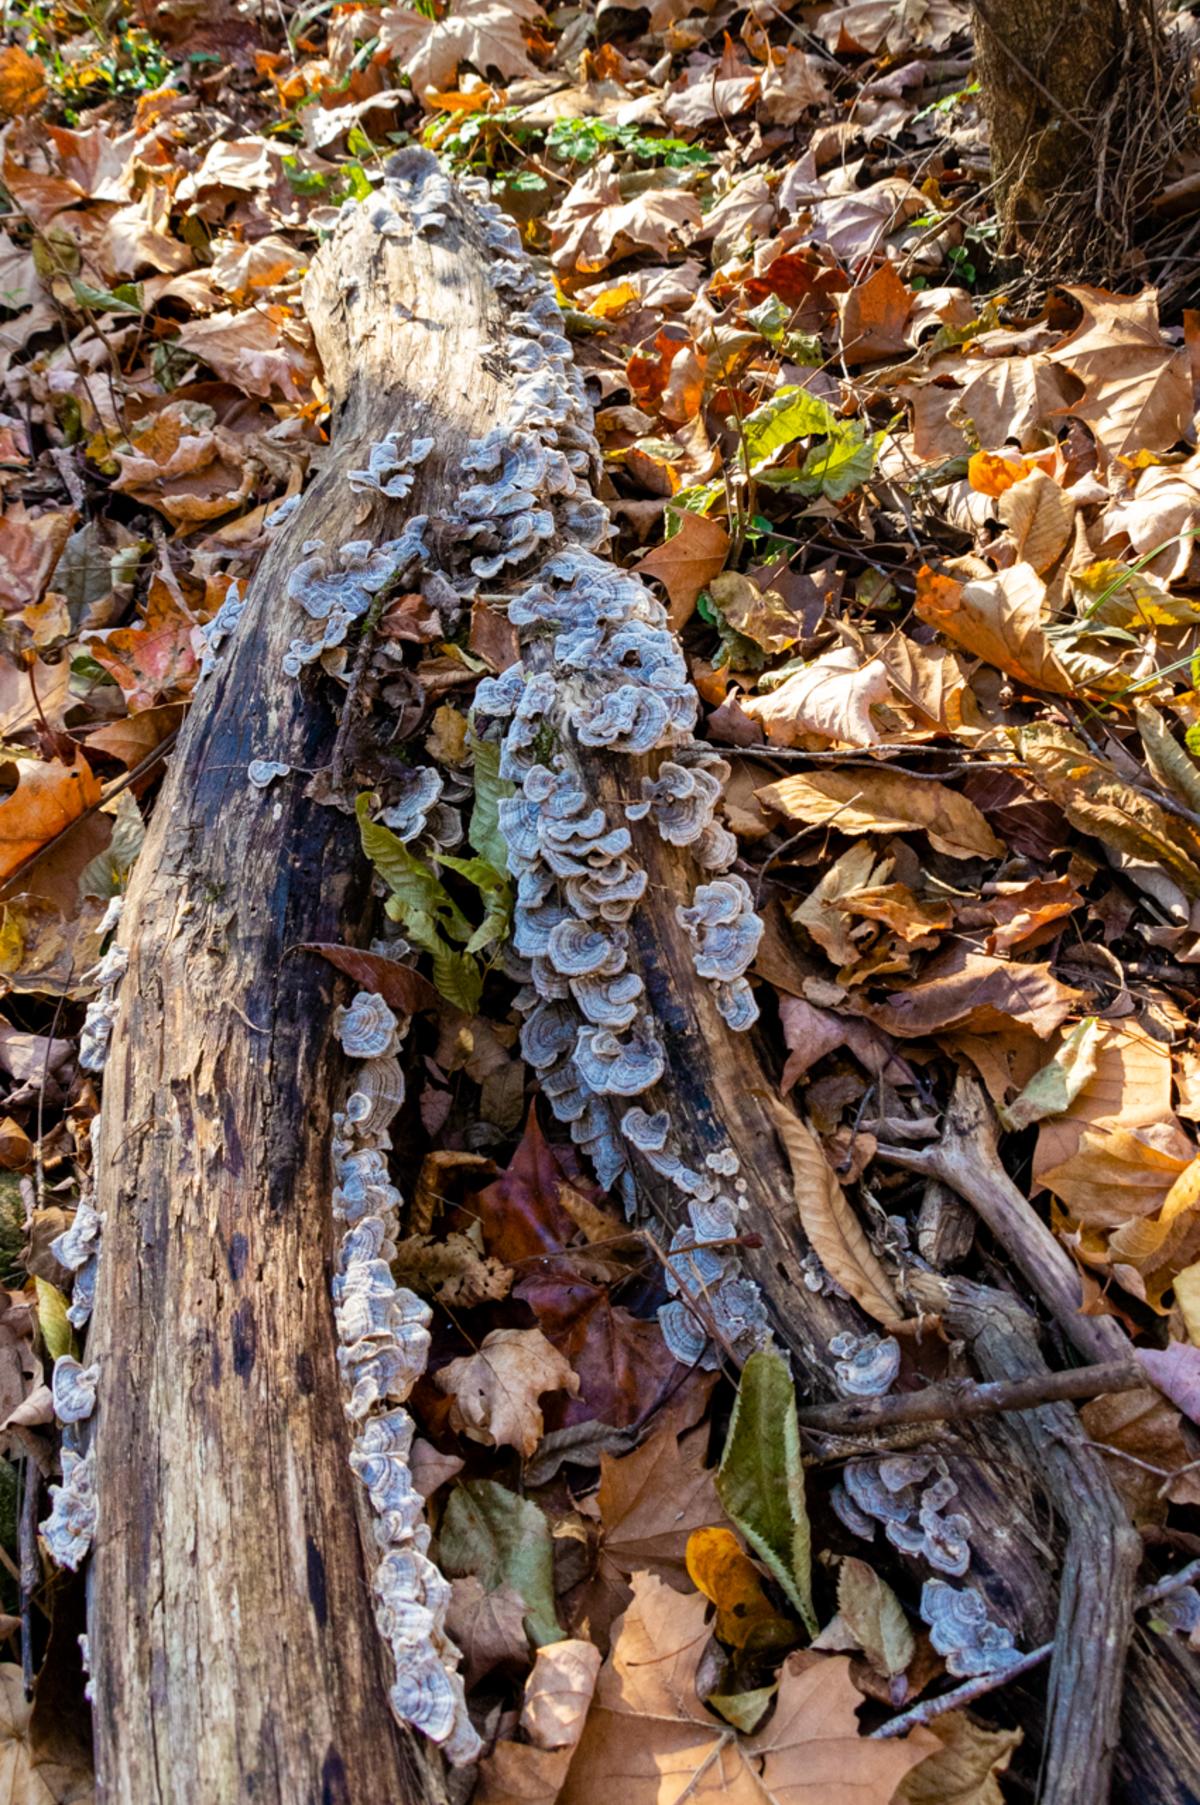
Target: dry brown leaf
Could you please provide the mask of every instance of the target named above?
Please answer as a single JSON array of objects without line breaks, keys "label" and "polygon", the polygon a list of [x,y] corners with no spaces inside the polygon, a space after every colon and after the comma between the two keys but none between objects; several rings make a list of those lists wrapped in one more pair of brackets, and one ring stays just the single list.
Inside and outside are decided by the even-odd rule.
[{"label": "dry brown leaf", "polygon": [[1044,583],[1029,563],[1018,563],[987,577],[965,584],[924,568],[919,574],[916,613],[927,623],[969,651],[1034,688],[1057,694],[1075,695],[1080,684],[1047,638],[1043,616],[1046,592]]},{"label": "dry brown leaf", "polygon": [[901,771],[883,769],[796,775],[756,791],[759,800],[790,819],[830,826],[845,834],[918,831],[927,834],[933,847],[953,858],[998,857],[1005,851],[977,807],[942,783],[915,782]]},{"label": "dry brown leaf", "polygon": [[772,589],[763,590],[744,573],[724,571],[710,579],[708,584],[713,604],[730,627],[768,652],[777,653],[790,648],[804,633],[803,619]]},{"label": "dry brown leaf", "polygon": [[888,1805],[902,1776],[935,1748],[935,1740],[920,1729],[904,1741],[875,1742],[861,1735],[856,1714],[861,1698],[849,1678],[850,1662],[839,1656],[794,1655],[782,1671],[776,1708],[766,1728],[747,1738],[731,1732],[704,1709],[696,1693],[696,1673],[706,1641],[704,1597],[676,1595],[649,1574],[636,1575],[633,1601],[623,1619],[610,1657],[602,1669],[587,1724],[561,1796],[561,1805],[590,1805],[616,1794],[623,1805],[657,1805],[685,1798],[729,1805],[827,1805],[835,1792],[840,1805]]},{"label": "dry brown leaf", "polygon": [[931,1721],[929,1728],[942,1746],[906,1775],[896,1792],[894,1805],[1005,1805],[998,1777],[1007,1771],[1012,1755],[1024,1738],[1021,1729],[990,1731],[975,1723],[965,1711],[953,1711]]},{"label": "dry brown leaf", "polygon": [[446,1186],[452,1174],[458,1171],[486,1168],[494,1172],[493,1162],[484,1155],[452,1149],[435,1149],[425,1155],[418,1176],[409,1212],[409,1223],[416,1233],[423,1234],[430,1230],[447,1199]]},{"label": "dry brown leaf", "polygon": [[[1080,1416],[1088,1438],[1132,1456],[1132,1461],[1112,1460],[1108,1465],[1114,1482],[1138,1524],[1160,1522],[1165,1518],[1167,1501],[1182,1505],[1200,1505],[1200,1471],[1181,1472],[1196,1456],[1195,1437],[1186,1435],[1179,1412],[1158,1390],[1149,1386],[1118,1394],[1107,1394],[1081,1405]],[[1163,1496],[1163,1473],[1176,1473]],[[1146,1462],[1149,1469],[1133,1465],[1131,1461]]]},{"label": "dry brown leaf", "polygon": [[1058,982],[1047,964],[1021,963],[994,957],[962,941],[950,944],[925,967],[920,982],[904,990],[895,990],[886,1002],[865,1012],[885,1031],[906,1036],[968,1031],[980,1034],[1007,1030],[1016,1022],[1046,1040],[1079,1004],[1080,993]]},{"label": "dry brown leaf", "polygon": [[424,99],[429,90],[454,89],[460,65],[468,62],[483,76],[494,68],[504,78],[536,75],[521,26],[542,16],[537,0],[455,0],[444,16],[436,19],[411,7],[386,8],[378,17],[377,26],[380,52],[394,59],[400,71],[411,79],[414,92]]},{"label": "dry brown leaf", "polygon": [[521,1672],[530,1662],[530,1643],[524,1627],[526,1604],[520,1593],[507,1583],[488,1592],[477,1575],[466,1575],[453,1578],[445,1630],[463,1654],[465,1684],[472,1690],[497,1667]]},{"label": "dry brown leaf", "polygon": [[535,1665],[526,1682],[520,1724],[530,1744],[545,1750],[572,1750],[580,1741],[602,1661],[601,1653],[590,1641],[567,1639],[540,1647],[537,1654]]},{"label": "dry brown leaf", "polygon": [[[1035,1168],[1038,1182],[1054,1193],[1079,1220],[1092,1227],[1118,1231],[1165,1208],[1171,1189],[1193,1163],[1194,1147],[1178,1123],[1171,1119],[1130,1129],[1115,1121],[1102,1121],[1084,1131],[1073,1154],[1061,1165]],[[1162,1239],[1155,1225],[1138,1222],[1137,1226],[1151,1230],[1143,1246],[1127,1239],[1122,1257],[1139,1266],[1157,1251]],[[1109,1245],[1119,1246],[1117,1235]]]},{"label": "dry brown leaf", "polygon": [[855,259],[880,247],[888,235],[928,208],[928,202],[922,192],[905,178],[892,175],[864,189],[821,200],[812,208],[811,236],[816,243],[825,245],[842,260]]},{"label": "dry brown leaf", "polygon": [[1129,858],[1163,870],[1188,897],[1200,897],[1200,833],[1186,821],[1166,811],[1151,798],[1132,788],[1112,767],[1068,731],[1049,723],[1039,723],[1020,732],[1019,750],[1026,771],[1065,813],[1072,825]]},{"label": "dry brown leaf", "polygon": [[805,929],[835,965],[843,966],[854,962],[857,950],[846,915],[838,904],[858,891],[887,880],[892,864],[890,859],[877,860],[873,848],[865,841],[851,846],[826,868],[813,890],[788,912],[792,922]]},{"label": "dry brown leaf", "polygon": [[689,510],[681,514],[679,530],[675,535],[631,567],[638,575],[656,577],[666,589],[670,600],[671,623],[677,632],[691,614],[700,591],[723,569],[730,545],[729,535],[723,525],[705,515]]},{"label": "dry brown leaf", "polygon": [[0,1663],[0,1805],[91,1805],[94,1795],[93,1776],[86,1769],[38,1759],[30,1739],[32,1704],[25,1699],[22,1671],[18,1664]]},{"label": "dry brown leaf", "polygon": [[890,691],[887,669],[882,657],[873,658],[864,663],[854,649],[846,645],[816,658],[765,695],[742,699],[743,712],[761,723],[770,742],[785,746],[798,746],[810,739],[866,748],[879,743],[881,736],[871,717],[871,705],[887,702]]},{"label": "dry brown leaf", "polygon": [[950,420],[969,421],[978,444],[995,447],[1014,440],[1025,450],[1037,450],[1046,443],[1046,423],[1068,405],[1072,396],[1079,393],[1079,384],[1043,354],[978,357],[966,369],[964,386],[950,407]]},{"label": "dry brown leaf", "polygon": [[773,60],[762,73],[757,113],[773,125],[786,126],[795,124],[809,107],[821,105],[829,96],[822,65],[817,58],[796,47],[788,47],[774,54],[779,60]]},{"label": "dry brown leaf", "polygon": [[1171,1119],[1171,1050],[1134,1022],[1098,1023],[1093,1073],[1065,1111],[1041,1125],[1033,1163],[1034,1178],[1069,1161],[1077,1151],[1084,1133],[1102,1123],[1134,1129]]},{"label": "dry brown leaf", "polygon": [[1034,467],[1022,480],[1014,484],[999,497],[997,515],[1009,531],[1016,547],[1018,558],[1040,574],[1055,564],[1069,543],[1073,532],[1075,503],[1044,470]]},{"label": "dry brown leaf", "polygon": [[893,359],[904,355],[907,349],[905,334],[914,299],[890,261],[883,261],[865,281],[854,287],[846,297],[842,307],[841,332],[842,346],[847,362],[852,365],[885,358]]},{"label": "dry brown leaf", "polygon": [[101,800],[101,787],[85,760],[78,756],[70,766],[57,759],[46,762],[23,759],[12,763],[18,778],[17,787],[0,800],[0,880],[8,877],[25,861]]},{"label": "dry brown leaf", "polygon": [[304,400],[315,369],[306,333],[287,308],[262,304],[237,312],[216,313],[203,320],[193,320],[182,327],[177,341],[180,347],[203,360],[216,374],[252,395],[268,399],[277,391],[285,400],[296,402]]},{"label": "dry brown leaf", "polygon": [[904,1318],[903,1310],[886,1269],[875,1253],[854,1210],[845,1195],[819,1143],[807,1127],[790,1111],[776,1106],[774,1113],[777,1131],[789,1157],[796,1204],[805,1235],[829,1275],[849,1293],[873,1319],[890,1328]]},{"label": "dry brown leaf", "polygon": [[914,1081],[913,1071],[893,1050],[890,1042],[868,1022],[857,1019],[845,1012],[816,1007],[803,998],[781,995],[779,999],[780,1020],[789,1054],[779,1083],[783,1094],[827,1052],[844,1045],[867,1071],[894,1084]]},{"label": "dry brown leaf", "polygon": [[715,1487],[714,1474],[704,1463],[708,1437],[705,1430],[681,1437],[665,1427],[625,1457],[600,1454],[601,1477],[597,1501],[603,1530],[603,1555],[626,1575],[637,1568],[651,1568],[677,1590],[691,1587],[686,1570],[686,1546],[693,1529],[726,1521]]},{"label": "dry brown leaf", "polygon": [[1119,457],[1139,451],[1165,451],[1190,434],[1193,410],[1193,394],[1188,352],[1165,342],[1159,325],[1156,290],[1148,288],[1132,298],[1085,286],[1065,290],[1079,303],[1084,315],[1078,327],[1049,354],[1054,362],[1064,365],[1086,385],[1082,400],[1070,403],[1070,412],[1087,421],[1108,457]]},{"label": "dry brown leaf", "polygon": [[685,242],[704,223],[698,200],[684,189],[667,187],[632,192],[627,199],[618,174],[598,166],[576,182],[560,206],[549,217],[552,261],[558,268],[574,272],[598,271],[639,248],[666,257],[677,242]]},{"label": "dry brown leaf", "polygon": [[32,516],[21,502],[7,505],[0,517],[0,613],[16,613],[41,599],[78,517],[73,510],[51,510]]},{"label": "dry brown leaf", "polygon": [[433,1298],[450,1309],[465,1308],[507,1297],[515,1276],[503,1262],[482,1252],[467,1235],[455,1231],[439,1241],[428,1235],[412,1235],[399,1242],[392,1266],[397,1280],[422,1295]]},{"label": "dry brown leaf", "polygon": [[565,1390],[573,1397],[579,1393],[580,1381],[568,1363],[539,1330],[501,1329],[488,1334],[475,1354],[458,1358],[433,1375],[436,1386],[452,1397],[450,1424],[474,1440],[490,1446],[513,1446],[524,1456],[532,1455],[543,1432],[544,1422],[537,1400],[545,1392]]}]

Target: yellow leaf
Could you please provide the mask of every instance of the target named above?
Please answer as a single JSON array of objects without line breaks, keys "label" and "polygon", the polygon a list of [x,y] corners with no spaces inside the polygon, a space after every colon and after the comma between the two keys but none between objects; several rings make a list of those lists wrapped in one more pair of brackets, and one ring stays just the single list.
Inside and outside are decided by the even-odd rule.
[{"label": "yellow leaf", "polygon": [[744,1648],[756,1625],[776,1618],[777,1614],[765,1595],[757,1570],[730,1530],[720,1527],[705,1527],[693,1531],[687,1543],[686,1560],[688,1574],[699,1591],[717,1606],[716,1633],[719,1640],[731,1647]]},{"label": "yellow leaf", "polygon": [[637,287],[628,282],[619,282],[602,290],[589,304],[586,311],[589,315],[602,319],[613,318],[622,312],[625,308],[639,299]]},{"label": "yellow leaf", "polygon": [[85,760],[79,755],[70,766],[57,759],[47,762],[23,759],[17,762],[19,780],[16,789],[0,800],[0,879],[10,876],[25,861],[101,800],[101,787]]},{"label": "yellow leaf", "polygon": [[26,116],[42,104],[49,92],[43,65],[17,45],[10,45],[0,52],[0,117],[11,118]]}]

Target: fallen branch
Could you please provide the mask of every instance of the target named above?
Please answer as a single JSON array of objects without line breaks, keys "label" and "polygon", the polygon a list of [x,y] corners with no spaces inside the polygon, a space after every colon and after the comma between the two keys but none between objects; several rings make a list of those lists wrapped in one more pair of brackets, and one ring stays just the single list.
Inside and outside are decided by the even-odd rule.
[{"label": "fallen branch", "polygon": [[835,1435],[850,1435],[907,1424],[965,1420],[1035,1408],[1045,1403],[1085,1399],[1145,1387],[1146,1373],[1124,1361],[983,1383],[964,1377],[930,1385],[925,1390],[802,1408],[798,1413],[800,1428]]}]

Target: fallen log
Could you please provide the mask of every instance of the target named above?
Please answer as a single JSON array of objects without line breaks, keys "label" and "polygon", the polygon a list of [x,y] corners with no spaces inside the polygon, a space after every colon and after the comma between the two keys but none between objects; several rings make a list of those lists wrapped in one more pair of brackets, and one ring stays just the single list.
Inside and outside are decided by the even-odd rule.
[{"label": "fallen log", "polygon": [[[306,619],[286,592],[308,541],[380,540],[428,499],[439,507],[458,458],[499,394],[483,365],[495,305],[478,249],[457,224],[428,241],[386,207],[358,210],[310,275],[306,304],[334,402],[333,455],[268,548],[227,646],[199,686],[127,898],[120,938],[130,951],[107,1066],[96,1202],[106,1217],[88,1356],[101,1367],[94,1440],[98,1523],[89,1617],[99,1790],[107,1805],[341,1802],[352,1805],[442,1797],[438,1760],[391,1720],[385,1648],[376,1630],[341,1393],[330,1299],[332,1112],[345,1069],[331,1033],[335,976],[322,959],[291,955],[300,943],[355,939],[369,890],[353,818],[308,798],[308,774],[330,764],[336,724],[329,709],[284,666]],[[353,491],[345,477],[391,429],[438,440],[406,504]],[[292,768],[262,789],[247,780],[256,759]]]},{"label": "fallen log", "polygon": [[[267,552],[228,652],[193,706],[139,866],[120,935],[130,954],[106,1081],[97,1202],[107,1216],[91,1357],[102,1368],[95,1440],[98,1526],[90,1615],[101,1794],[108,1802],[439,1798],[438,1765],[393,1726],[367,1582],[369,1532],[352,1490],[329,1299],[331,1111],[340,1065],[329,1038],[333,988],[318,966],[285,956],[296,943],[353,939],[364,915],[364,874],[345,817],[308,799],[301,777],[333,757],[333,720],[290,673],[306,660],[287,586],[310,541],[382,540],[422,513],[444,580],[482,583],[519,628],[524,664],[480,687],[479,721],[503,723],[505,771],[521,788],[501,809],[519,889],[515,951],[527,961],[525,1052],[550,1100],[606,1183],[689,1248],[745,1229],[760,1241],[740,1256],[668,1249],[677,1295],[665,1325],[685,1357],[705,1358],[708,1339],[738,1354],[772,1324],[810,1401],[836,1395],[834,1339],[863,1340],[873,1327],[856,1304],[821,1283],[799,1222],[828,1218],[851,1236],[880,1320],[908,1315],[902,1273],[881,1263],[836,1186],[814,1199],[816,1142],[778,1097],[769,1062],[750,1033],[754,906],[717,819],[721,761],[689,738],[696,702],[653,598],[603,560],[604,512],[579,489],[595,466],[585,407],[554,312],[507,225],[451,192],[430,161],[410,152],[393,165],[390,193],[349,212],[312,270],[306,301],[336,407],[331,459]],[[970,1527],[968,1588],[1026,1649],[1052,1635],[1067,1522],[1063,1487],[1002,1421],[965,1424],[945,1464]],[[1149,1638],[1139,1645],[1119,1758],[1131,1796],[1183,1803],[1200,1795],[1200,1701],[1193,1661]],[[403,508],[375,454],[391,435],[433,438]],[[926,1541],[909,1555],[915,1581],[964,1568]],[[1073,1747],[1081,1718],[1055,1710],[1053,1760]],[[265,791],[246,785],[255,758],[291,767]],[[366,503],[346,485],[348,471],[383,471]]]}]

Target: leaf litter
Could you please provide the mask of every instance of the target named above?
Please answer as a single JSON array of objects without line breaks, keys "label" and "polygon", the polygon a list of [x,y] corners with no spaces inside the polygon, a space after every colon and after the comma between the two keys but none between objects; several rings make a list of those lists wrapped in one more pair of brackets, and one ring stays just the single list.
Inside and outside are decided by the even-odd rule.
[{"label": "leaf litter", "polygon": [[[298,492],[328,442],[326,394],[299,301],[303,272],[342,208],[371,194],[395,145],[424,141],[454,170],[483,172],[549,271],[594,403],[620,560],[661,586],[717,745],[734,765],[726,812],[773,933],[755,977],[777,1054],[799,1218],[814,1252],[813,1285],[850,1293],[888,1333],[908,1250],[942,1245],[954,1209],[879,1147],[932,1144],[957,1071],[977,1072],[1005,1131],[1003,1163],[1078,1265],[1087,1307],[1133,1329],[1150,1385],[1083,1408],[1142,1522],[1169,1539],[1194,1511],[1200,1304],[1200,1061],[1193,1007],[1200,952],[1200,578],[1194,318],[1135,277],[1120,295],[1074,284],[1028,314],[1005,299],[964,7],[862,0],[781,13],[663,0],[634,15],[466,0],[259,16],[162,4],[149,24],[20,6],[0,66],[7,214],[0,246],[0,588],[2,1115],[0,1506],[21,1462],[54,1472],[46,1362],[74,1345],[59,1270],[45,1263],[85,1184],[96,1084],[77,1056],[109,899],[124,889],[176,731],[219,641],[218,613],[252,578],[274,506]],[[417,1394],[422,1475],[479,1722],[499,1723],[476,1797],[590,1801],[617,1779],[632,1801],[703,1797],[940,1801],[1001,1799],[1006,1770],[1036,1774],[1036,1751],[978,1706],[886,1743],[864,1734],[886,1708],[943,1683],[905,1570],[877,1571],[829,1509],[833,1476],[799,1425],[787,1366],[766,1354],[713,1382],[676,1365],[657,1327],[663,1265],[567,1145],[547,1139],[518,1046],[502,952],[512,899],[495,813],[499,778],[465,728],[473,680],[511,659],[510,640],[482,602],[458,621],[415,596],[389,603],[390,662],[369,679],[400,725],[391,748],[355,750],[362,791],[399,805],[403,768],[433,771],[439,795],[408,839],[361,813],[364,846],[391,894],[381,942],[309,949],[420,1022],[413,1198],[396,1268],[437,1310],[432,1372]],[[91,1796],[78,1759],[61,1762],[8,1666],[0,1755],[15,1795],[61,1800]],[[903,1387],[942,1376],[942,1354],[904,1341]],[[19,1596],[0,1574],[0,1627],[19,1648]],[[474,797],[466,845],[444,818]],[[351,666],[330,656],[324,679],[345,686]],[[56,1608],[48,1565],[35,1599]]]}]

